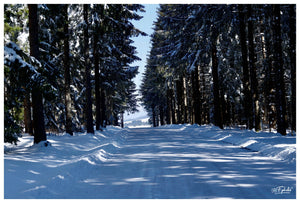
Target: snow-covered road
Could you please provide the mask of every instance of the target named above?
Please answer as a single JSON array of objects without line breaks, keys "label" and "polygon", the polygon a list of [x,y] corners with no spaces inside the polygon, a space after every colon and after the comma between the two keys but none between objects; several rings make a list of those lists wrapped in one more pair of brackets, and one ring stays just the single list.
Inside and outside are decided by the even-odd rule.
[{"label": "snow-covered road", "polygon": [[[272,193],[272,189],[280,186],[291,187],[295,188],[295,170],[286,166],[284,163],[261,156],[257,152],[253,152],[231,145],[192,134],[187,134],[184,130],[170,129],[154,129],[146,128],[144,129],[131,129],[128,133],[128,141],[113,159],[113,165],[109,164],[102,168],[100,172],[105,173],[102,179],[105,182],[111,182],[111,186],[103,186],[101,189],[104,198],[213,198],[227,197],[232,198],[290,198],[295,197],[295,189],[291,194],[285,195],[280,195]],[[111,190],[115,191],[111,197]]]},{"label": "snow-covered road", "polygon": [[[5,198],[98,198],[102,199],[137,198],[173,198],[177,199],[188,198],[240,198],[244,199],[253,198],[278,198],[283,199],[296,197],[296,175],[295,164],[273,159],[262,155],[258,152],[250,151],[203,135],[210,133],[208,128],[200,128],[195,131],[187,130],[181,126],[177,128],[136,128],[116,132],[115,136],[122,136],[111,143],[102,147],[81,148],[77,145],[78,151],[82,152],[76,157],[76,153],[59,155],[50,152],[59,150],[61,146],[57,140],[52,140],[52,147],[49,154],[49,161],[31,162],[24,160],[18,160],[13,153],[6,155],[5,166]],[[15,185],[18,180],[14,175],[14,170],[21,166],[23,171],[32,173],[30,177],[24,174],[22,189]],[[63,159],[73,159],[60,162],[54,159]],[[78,139],[84,135],[76,137],[70,137],[67,139]]]}]

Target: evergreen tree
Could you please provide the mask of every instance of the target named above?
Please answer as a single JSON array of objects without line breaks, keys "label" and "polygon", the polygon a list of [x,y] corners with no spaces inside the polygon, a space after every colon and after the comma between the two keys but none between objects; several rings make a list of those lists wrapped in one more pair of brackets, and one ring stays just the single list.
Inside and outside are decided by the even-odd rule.
[{"label": "evergreen tree", "polygon": [[274,53],[274,66],[276,73],[277,82],[276,83],[276,103],[277,125],[277,131],[283,135],[286,135],[286,111],[285,90],[285,86],[283,77],[284,77],[283,63],[282,48],[281,28],[280,21],[281,17],[280,10],[280,5],[273,5],[273,17],[274,35],[274,47],[276,51]]},{"label": "evergreen tree", "polygon": [[[40,89],[41,88],[40,84],[35,84],[33,87],[32,92],[32,96],[33,118],[34,140],[35,145],[41,141],[43,141],[47,140],[45,131],[44,116],[43,108],[42,93]],[[30,51],[30,55],[34,57],[35,57],[35,59],[39,60],[39,48],[38,27],[38,12],[37,5],[35,4],[30,4],[28,5],[29,11],[29,33]]]},{"label": "evergreen tree", "polygon": [[252,129],[253,127],[252,110],[252,99],[250,89],[250,78],[249,74],[248,57],[247,43],[246,32],[245,12],[244,10],[245,6],[243,5],[238,5],[239,11],[239,29],[240,39],[241,49],[242,59],[243,73],[243,77],[244,105],[244,112],[247,128]]},{"label": "evergreen tree", "polygon": [[71,92],[70,87],[71,83],[70,68],[70,61],[69,34],[69,30],[68,25],[69,27],[68,18],[68,4],[64,5],[63,13],[64,17],[64,77],[65,101],[65,116],[66,122],[65,124],[66,128],[66,132],[70,134],[71,135],[73,135],[72,123],[71,106]]},{"label": "evergreen tree", "polygon": [[86,127],[87,133],[94,133],[93,123],[92,106],[91,86],[91,77],[90,73],[91,69],[90,66],[89,45],[89,5],[85,4],[83,6],[83,13],[85,26],[84,24],[84,46],[85,70],[85,74],[86,102],[85,111]]},{"label": "evergreen tree", "polygon": [[[252,21],[253,21],[252,11],[252,7],[251,5],[247,5],[248,19],[248,27],[249,53],[249,67],[250,71],[251,89],[252,100],[253,104],[251,104],[251,106],[250,111],[254,112],[253,116],[254,118],[255,130],[258,131],[261,129],[260,122],[260,114],[259,112],[260,110],[258,98],[258,88],[256,65],[256,59],[253,35],[254,37],[253,30],[254,30]],[[253,125],[253,123],[250,123],[250,130]]]},{"label": "evergreen tree", "polygon": [[289,40],[290,48],[290,54],[289,52],[290,57],[291,75],[291,129],[294,131],[296,131],[296,10],[296,6],[292,4],[290,5],[289,6],[289,23],[290,21],[289,30],[289,36],[290,42]]},{"label": "evergreen tree", "polygon": [[217,51],[217,40],[218,32],[214,25],[212,26],[211,35],[211,47],[212,65],[213,85],[213,93],[214,99],[213,97],[214,105],[214,119],[215,125],[220,127],[222,130],[223,126],[223,120],[221,112],[220,89],[219,91],[219,77]]}]

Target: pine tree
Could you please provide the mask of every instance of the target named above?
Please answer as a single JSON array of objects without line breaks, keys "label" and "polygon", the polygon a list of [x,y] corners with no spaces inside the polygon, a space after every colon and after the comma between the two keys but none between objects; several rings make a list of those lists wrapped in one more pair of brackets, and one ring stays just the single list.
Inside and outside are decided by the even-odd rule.
[{"label": "pine tree", "polygon": [[247,127],[247,128],[251,129],[253,128],[252,111],[252,98],[250,94],[250,80],[248,62],[248,53],[246,41],[247,41],[246,36],[245,14],[244,7],[243,5],[238,5],[239,11],[239,28],[240,32],[241,52],[242,56],[243,76],[244,97],[244,111]]},{"label": "pine tree", "polygon": [[99,35],[101,39],[102,37],[103,39],[103,27],[104,9],[104,5],[94,5],[93,14],[95,15],[94,22],[95,26],[93,36],[93,55],[94,59],[95,79],[95,96],[96,116],[96,130],[100,130],[100,126],[102,126],[103,125],[101,117],[101,99],[100,80],[100,76],[99,59],[99,55],[100,55],[98,51],[99,49]]},{"label": "pine tree", "polygon": [[94,133],[93,123],[92,106],[91,86],[91,77],[90,73],[91,69],[90,67],[89,44],[89,20],[88,22],[89,14],[89,5],[85,4],[83,6],[83,13],[85,26],[84,29],[84,48],[85,68],[85,77],[86,97],[85,115],[86,123],[86,127],[87,133]]},{"label": "pine tree", "polygon": [[212,65],[213,85],[213,91],[214,111],[214,119],[215,125],[220,127],[222,130],[223,126],[223,120],[221,112],[221,103],[220,98],[219,81],[218,65],[217,50],[217,43],[218,33],[217,29],[216,29],[213,24],[211,32],[211,49]]},{"label": "pine tree", "polygon": [[61,132],[66,129],[65,104],[65,77],[64,79],[65,69],[64,64],[65,60],[64,47],[65,49],[64,42],[65,35],[64,32],[64,24],[65,20],[64,13],[64,5],[48,4],[43,4],[38,6],[40,24],[39,22],[40,57],[40,61],[44,67],[41,70],[41,74],[44,78],[46,83],[42,89],[44,100],[45,127],[47,132],[49,131],[54,132]]},{"label": "pine tree", "polygon": [[72,123],[71,106],[71,93],[70,86],[71,82],[70,69],[70,61],[69,34],[69,30],[68,25],[69,27],[68,18],[68,6],[69,5],[65,4],[63,9],[64,21],[64,82],[65,102],[65,116],[66,122],[65,120],[66,131],[68,134],[73,135]]},{"label": "pine tree", "polygon": [[201,122],[201,99],[199,83],[199,72],[197,67],[193,72],[192,70],[192,85],[193,107],[194,123],[199,124],[200,126]]},{"label": "pine tree", "polygon": [[32,118],[31,113],[31,101],[30,92],[28,91],[27,90],[25,95],[24,102],[24,121],[25,129],[25,133],[27,133],[31,135],[33,135],[33,126],[31,116]]},{"label": "pine tree", "polygon": [[[12,42],[27,49],[29,45],[26,41],[23,40],[24,37],[28,35],[28,29],[26,24],[26,20],[22,20],[28,18],[28,8],[25,6],[21,4],[11,5],[5,4],[4,7],[5,12],[4,15],[5,16],[4,21],[4,37],[5,43]],[[24,117],[25,133],[33,134],[31,115],[31,99],[30,92],[31,91],[26,88],[22,88],[25,90],[24,105]],[[26,78],[26,75],[22,76]]]},{"label": "pine tree", "polygon": [[[43,103],[42,99],[43,99],[39,84],[35,84],[35,85],[32,90],[32,96],[33,118],[34,140],[35,145],[41,141],[43,141],[47,140],[45,130],[44,120]],[[39,48],[38,27],[38,12],[37,5],[35,4],[30,4],[28,5],[29,11],[29,33],[30,51],[30,55],[34,57],[38,60],[39,60]]]},{"label": "pine tree", "polygon": [[290,54],[289,52],[290,57],[291,75],[291,129],[294,131],[296,131],[296,10],[296,6],[292,4],[290,5],[289,6],[289,18],[290,26],[289,24],[290,29],[289,34],[290,42],[289,40],[290,48]]},{"label": "pine tree", "polygon": [[23,100],[24,89],[21,87],[26,85],[24,81],[24,74],[22,70],[27,67],[23,67],[23,64],[27,64],[23,61],[22,55],[24,54],[15,43],[11,42],[5,43],[4,52],[4,77],[5,75],[4,82],[4,142],[7,142],[16,144],[21,133],[22,129],[20,124],[21,120],[20,117]]},{"label": "pine tree", "polygon": [[[132,45],[133,42],[130,37],[146,34],[133,27],[133,26],[130,20],[138,20],[142,17],[138,15],[135,12],[144,8],[140,5],[119,5],[108,5],[104,8],[100,8],[97,6],[93,6],[94,12],[94,19],[101,19],[101,25],[99,28],[95,22],[95,24],[93,29],[99,42],[95,53],[101,56],[99,62],[100,66],[99,70],[100,74],[96,70],[95,81],[98,87],[98,77],[99,79],[100,97],[101,97],[100,102],[96,102],[100,108],[100,112],[96,111],[96,123],[101,123],[106,122],[117,125],[119,118],[125,111],[132,112],[136,112],[137,101],[136,96],[134,93],[136,87],[132,80],[138,72],[138,67],[131,67],[130,64],[136,60],[140,60],[136,55],[135,49]],[[97,120],[97,112],[101,119]],[[98,94],[96,89],[96,100]],[[94,62],[98,63],[94,58]],[[104,61],[103,59],[109,59]],[[105,98],[101,98],[105,95]]]},{"label": "pine tree", "polygon": [[[252,102],[251,107],[249,110],[254,112],[254,114],[251,112],[251,115],[253,115],[255,123],[255,130],[258,131],[261,129],[260,122],[260,114],[259,112],[260,110],[258,98],[259,97],[258,92],[258,88],[256,65],[256,60],[254,44],[253,37],[254,36],[253,31],[254,30],[252,20],[254,18],[252,15],[252,9],[251,5],[247,5],[248,19],[248,27],[249,53],[249,64],[250,74],[251,88]],[[250,130],[253,125],[253,123],[250,123]]]},{"label": "pine tree", "polygon": [[286,111],[285,90],[285,86],[283,77],[284,77],[282,49],[282,45],[281,44],[282,40],[281,36],[280,13],[280,5],[273,5],[273,23],[274,47],[276,51],[274,53],[274,66],[276,73],[277,82],[276,83],[276,104],[277,126],[277,130],[280,134],[285,135],[286,135],[286,126],[287,128],[286,119]]}]

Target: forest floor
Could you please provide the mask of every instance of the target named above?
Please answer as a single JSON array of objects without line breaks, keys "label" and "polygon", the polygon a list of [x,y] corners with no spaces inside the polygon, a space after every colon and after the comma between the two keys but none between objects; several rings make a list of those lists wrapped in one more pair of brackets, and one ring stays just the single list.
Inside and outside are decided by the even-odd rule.
[{"label": "forest floor", "polygon": [[4,198],[9,199],[45,198],[68,199],[156,199],[215,198],[262,199],[285,199],[296,198],[296,136],[282,136],[275,133],[256,133],[252,131],[236,129],[228,129],[222,130],[213,126],[179,125],[169,125],[157,128],[122,128],[108,126],[103,132],[97,130],[95,135],[82,133],[71,136],[65,134],[47,137],[52,146],[46,147],[42,144],[32,146],[33,140],[31,136],[24,135],[17,146],[5,144],[4,149]]}]

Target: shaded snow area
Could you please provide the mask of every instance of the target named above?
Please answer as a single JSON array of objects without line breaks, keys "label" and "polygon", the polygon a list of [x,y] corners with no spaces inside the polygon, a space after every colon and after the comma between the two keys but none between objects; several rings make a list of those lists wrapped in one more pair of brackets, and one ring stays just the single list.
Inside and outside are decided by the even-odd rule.
[{"label": "shaded snow area", "polygon": [[23,136],[17,146],[5,144],[4,165],[4,198],[30,198],[105,199],[160,199],[171,198],[175,199],[200,198],[277,199],[296,199],[296,153],[295,148],[296,140],[295,136],[282,136],[272,133],[257,133],[250,131],[234,129],[221,130],[213,126],[179,125],[169,125],[157,128],[125,128],[109,127],[102,132],[96,130],[95,135],[82,133],[71,136],[66,134],[58,136],[48,136],[49,143],[43,143],[32,146],[33,138],[29,136]]}]

